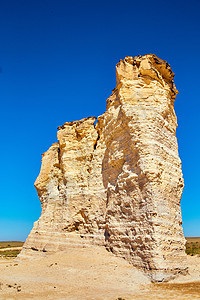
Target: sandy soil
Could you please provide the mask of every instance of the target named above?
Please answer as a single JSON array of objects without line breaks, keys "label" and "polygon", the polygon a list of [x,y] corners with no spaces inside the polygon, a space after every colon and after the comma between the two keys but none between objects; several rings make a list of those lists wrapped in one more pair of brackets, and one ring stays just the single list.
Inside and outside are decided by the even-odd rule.
[{"label": "sandy soil", "polygon": [[35,253],[34,258],[21,260],[17,259],[0,259],[0,299],[84,299],[107,299],[111,300],[150,299],[200,299],[200,257],[192,257],[188,256],[189,272],[188,276],[180,276],[170,283],[160,284],[152,284],[146,276],[123,259],[116,257],[111,253],[107,252],[105,248],[101,247],[96,247],[78,248],[72,247],[63,252],[52,254],[41,254]]}]

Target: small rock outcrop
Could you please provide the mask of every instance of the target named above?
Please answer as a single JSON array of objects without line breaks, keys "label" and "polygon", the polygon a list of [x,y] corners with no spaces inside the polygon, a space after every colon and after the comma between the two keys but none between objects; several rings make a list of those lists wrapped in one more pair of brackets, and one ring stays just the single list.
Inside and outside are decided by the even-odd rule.
[{"label": "small rock outcrop", "polygon": [[24,245],[21,256],[30,255],[31,251],[52,251],[63,250],[72,243],[93,244],[106,246],[108,250],[119,256],[123,257],[135,266],[146,271],[153,281],[165,281],[173,277],[177,274],[186,272],[187,268],[185,264],[185,240],[183,234],[180,201],[184,185],[176,137],[177,120],[174,110],[174,101],[178,92],[173,81],[174,75],[168,63],[160,59],[156,55],[151,54],[143,56],[127,57],[116,65],[117,85],[112,94],[107,100],[107,110],[103,115],[99,116],[95,125],[96,117],[91,117],[72,122],[68,122],[58,128],[58,142],[54,144],[43,154],[41,170],[35,184],[42,207],[41,216],[34,226]]}]

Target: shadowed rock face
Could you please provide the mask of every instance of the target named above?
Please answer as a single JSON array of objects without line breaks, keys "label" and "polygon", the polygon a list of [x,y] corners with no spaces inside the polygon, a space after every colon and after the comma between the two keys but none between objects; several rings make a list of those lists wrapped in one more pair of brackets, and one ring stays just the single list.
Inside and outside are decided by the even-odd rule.
[{"label": "shadowed rock face", "polygon": [[86,118],[79,121],[69,122],[58,128],[58,143],[53,144],[47,152],[43,154],[41,171],[35,183],[42,207],[41,216],[34,226],[24,246],[21,256],[29,255],[34,252],[30,250],[47,251],[55,251],[64,249],[71,243],[87,245],[89,243],[105,246],[116,255],[123,257],[135,266],[144,269],[154,281],[163,281],[186,271],[185,260],[185,240],[183,234],[180,201],[184,184],[182,174],[176,136],[177,119],[174,110],[174,102],[177,92],[173,79],[174,75],[168,63],[151,54],[142,56],[127,57],[116,65],[117,85],[112,94],[107,100],[107,111],[99,117],[95,126],[95,117]]}]

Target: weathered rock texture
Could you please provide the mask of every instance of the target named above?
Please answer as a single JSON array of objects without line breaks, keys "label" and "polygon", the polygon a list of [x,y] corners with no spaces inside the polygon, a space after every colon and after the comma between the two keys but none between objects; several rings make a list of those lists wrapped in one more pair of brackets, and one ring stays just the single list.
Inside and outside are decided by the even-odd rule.
[{"label": "weathered rock texture", "polygon": [[145,269],[153,280],[161,281],[166,280],[186,270],[185,261],[185,240],[183,234],[180,201],[184,184],[182,174],[176,136],[177,119],[174,110],[174,102],[177,92],[173,79],[174,75],[168,63],[151,54],[142,56],[127,57],[116,65],[117,85],[112,94],[107,101],[107,111],[99,117],[95,126],[95,117],[86,118],[79,121],[69,122],[58,128],[58,143],[53,144],[47,152],[43,154],[41,171],[35,183],[42,207],[42,215],[34,225],[21,253],[25,256],[29,249],[41,251],[55,251],[59,249],[65,249],[69,243],[92,243],[105,246],[116,255],[123,257],[136,266]]}]

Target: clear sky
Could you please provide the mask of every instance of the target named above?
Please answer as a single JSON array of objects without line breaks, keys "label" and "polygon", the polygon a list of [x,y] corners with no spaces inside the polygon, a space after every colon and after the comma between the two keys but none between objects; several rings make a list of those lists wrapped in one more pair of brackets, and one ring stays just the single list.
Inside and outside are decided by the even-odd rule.
[{"label": "clear sky", "polygon": [[184,232],[186,236],[200,236],[200,216],[199,171],[200,127],[199,123],[200,101],[200,4],[199,0],[182,1],[176,0],[111,1],[33,0],[8,0],[0,2],[0,98],[1,102],[0,111],[1,145],[0,149],[1,165],[0,181],[1,185],[0,202],[0,240],[24,240],[40,215],[40,202],[33,184],[40,170],[41,156],[56,140],[57,127],[68,121],[76,120],[89,116],[98,116],[106,110],[106,101],[115,85],[115,65],[121,58],[152,53],[167,61],[175,73],[175,83],[179,91],[175,106],[179,126],[177,132],[179,151],[182,160],[185,187],[181,203],[182,209]]}]

